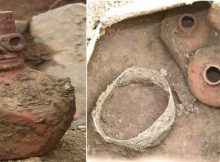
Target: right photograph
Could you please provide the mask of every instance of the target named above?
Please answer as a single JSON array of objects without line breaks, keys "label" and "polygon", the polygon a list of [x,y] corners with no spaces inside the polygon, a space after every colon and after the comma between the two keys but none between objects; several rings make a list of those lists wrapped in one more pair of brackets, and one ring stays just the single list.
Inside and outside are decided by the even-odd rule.
[{"label": "right photograph", "polygon": [[87,0],[87,162],[94,162],[194,162],[220,162],[220,35],[220,1],[181,0],[177,1],[173,0],[154,1],[150,0]]}]

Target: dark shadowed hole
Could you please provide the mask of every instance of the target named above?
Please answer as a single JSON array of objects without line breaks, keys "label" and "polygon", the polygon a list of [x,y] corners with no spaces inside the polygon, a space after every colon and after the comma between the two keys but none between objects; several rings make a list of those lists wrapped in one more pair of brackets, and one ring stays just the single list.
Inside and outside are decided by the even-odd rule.
[{"label": "dark shadowed hole", "polygon": [[0,54],[5,54],[6,52],[2,49],[0,47]]},{"label": "dark shadowed hole", "polygon": [[216,67],[215,67],[211,66],[213,67],[208,68],[206,72],[206,78],[207,78],[209,82],[214,83],[218,82],[220,79],[220,69]]},{"label": "dark shadowed hole", "polygon": [[23,43],[21,38],[17,37],[14,37],[10,39],[10,44],[13,46],[18,46],[23,44],[21,43]]},{"label": "dark shadowed hole", "polygon": [[181,23],[182,27],[186,28],[190,28],[194,26],[195,24],[195,19],[191,16],[184,16],[183,18],[182,16]]}]

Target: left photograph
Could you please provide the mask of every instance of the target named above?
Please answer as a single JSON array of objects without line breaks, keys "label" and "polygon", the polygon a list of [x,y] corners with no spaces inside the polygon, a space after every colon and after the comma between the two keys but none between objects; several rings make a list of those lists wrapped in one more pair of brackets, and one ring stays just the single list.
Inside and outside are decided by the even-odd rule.
[{"label": "left photograph", "polygon": [[86,161],[86,57],[85,53],[86,49],[86,0],[49,0],[45,1],[41,0],[0,0],[0,162],[81,162]]}]

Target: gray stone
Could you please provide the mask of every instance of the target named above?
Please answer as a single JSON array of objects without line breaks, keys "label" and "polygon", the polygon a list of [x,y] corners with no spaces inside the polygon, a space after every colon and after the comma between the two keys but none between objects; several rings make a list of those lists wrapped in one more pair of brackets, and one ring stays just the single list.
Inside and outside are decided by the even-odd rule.
[{"label": "gray stone", "polygon": [[44,72],[50,75],[62,78],[66,77],[70,77],[73,85],[76,89],[76,105],[77,107],[76,118],[80,118],[85,113],[86,107],[86,94],[85,90],[86,80],[86,59],[85,55],[86,41],[86,9],[85,5],[81,4],[70,4],[44,13],[33,17],[30,25],[31,33],[34,38],[34,42],[45,44],[50,50],[54,51],[52,55],[52,61],[46,63],[39,67],[39,70]]}]

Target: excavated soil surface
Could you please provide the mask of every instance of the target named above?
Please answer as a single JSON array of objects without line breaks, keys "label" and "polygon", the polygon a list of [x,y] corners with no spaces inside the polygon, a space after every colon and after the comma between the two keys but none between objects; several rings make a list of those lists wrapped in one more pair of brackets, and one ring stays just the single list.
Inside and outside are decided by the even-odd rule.
[{"label": "excavated soil surface", "polygon": [[[121,87],[116,88],[107,99],[104,103],[101,114],[101,122],[104,132],[109,136],[113,138],[123,140],[130,139],[137,136],[137,135],[145,130],[152,125],[155,120],[162,114],[166,107],[167,103],[167,93],[162,89],[158,86],[154,85],[150,83],[131,83],[131,84]],[[158,104],[158,100],[160,101]]]},{"label": "excavated soil surface", "polygon": [[86,160],[86,155],[85,157],[86,151],[86,129],[72,130],[71,129],[67,131],[65,135],[61,140],[61,142],[57,145],[55,149],[46,155],[39,158],[41,159],[37,160],[31,158],[27,160],[26,159],[22,160],[18,160],[0,161],[3,162],[85,162]]},{"label": "excavated soil surface", "polygon": [[65,135],[61,141],[54,150],[55,151],[51,151],[49,154],[42,157],[41,158],[42,162],[85,162],[86,160],[86,131],[85,129],[81,129],[79,130],[68,130]]},{"label": "excavated soil surface", "polygon": [[[196,161],[219,162],[220,156],[220,129],[219,125],[220,121],[220,110],[206,106],[195,100],[195,99],[189,91],[186,85],[185,79],[180,69],[165,47],[161,40],[160,35],[161,22],[165,16],[164,12],[147,16],[143,16],[122,21],[106,29],[105,35],[99,39],[92,57],[88,65],[88,132],[88,143],[87,145],[89,157],[105,157],[124,158],[122,159],[156,156],[176,157],[183,159],[197,159],[192,161]],[[105,142],[95,130],[91,116],[91,113],[95,106],[98,97],[115,78],[119,75],[127,68],[132,66],[138,66],[152,69],[163,72],[172,89],[176,105],[177,114],[174,126],[168,135],[162,143],[156,147],[146,149],[142,152],[138,152],[112,144]],[[220,41],[219,37],[220,33],[211,28],[209,44],[213,44]],[[158,103],[161,102],[158,98]]]}]

